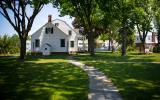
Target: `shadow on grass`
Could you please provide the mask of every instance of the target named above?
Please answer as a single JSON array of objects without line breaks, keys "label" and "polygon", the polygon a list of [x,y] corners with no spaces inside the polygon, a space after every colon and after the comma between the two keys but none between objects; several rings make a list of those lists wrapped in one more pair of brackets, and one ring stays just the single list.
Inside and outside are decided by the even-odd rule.
[{"label": "shadow on grass", "polygon": [[[121,54],[115,53],[113,54],[109,52],[99,52],[93,57],[92,57],[87,54],[80,54],[73,56],[78,60],[83,61],[85,64],[96,67],[98,69],[106,74],[113,82],[118,88],[120,93],[124,99],[125,100],[160,100],[160,64],[150,63],[137,63],[140,62],[153,62],[157,61],[160,62],[160,59],[159,54],[154,54],[140,55],[133,53],[123,57],[119,55]],[[126,62],[136,62],[134,63],[124,63]],[[125,62],[123,63],[116,63],[118,62]]]},{"label": "shadow on grass", "polygon": [[118,88],[120,93],[124,99],[125,100],[160,100],[160,76],[159,70],[160,72],[160,64],[132,64],[134,63],[126,64],[110,63],[104,62],[87,62],[88,65],[96,66],[95,67],[106,74],[113,82]]},{"label": "shadow on grass", "polygon": [[89,54],[85,54],[81,55],[83,54],[74,55],[75,59],[77,59],[81,61],[90,61],[88,62],[93,61],[99,61],[114,62],[153,62],[155,61],[160,62],[160,57],[159,57],[160,55],[152,54],[140,55],[137,53],[133,53],[129,54],[126,56],[122,56],[118,53],[104,52],[97,52],[95,56],[90,56]]},{"label": "shadow on grass", "polygon": [[[38,58],[32,58],[35,59],[31,62],[22,62],[21,63],[17,62],[15,58],[2,58],[4,59],[0,59],[0,66],[1,64],[0,71],[0,98],[3,100],[32,100],[87,100],[88,90],[88,77],[86,73],[77,67],[76,67],[65,62],[58,62],[36,63],[36,60],[38,60]],[[45,57],[44,60],[51,59],[51,57]],[[26,58],[30,61],[29,58]]]}]

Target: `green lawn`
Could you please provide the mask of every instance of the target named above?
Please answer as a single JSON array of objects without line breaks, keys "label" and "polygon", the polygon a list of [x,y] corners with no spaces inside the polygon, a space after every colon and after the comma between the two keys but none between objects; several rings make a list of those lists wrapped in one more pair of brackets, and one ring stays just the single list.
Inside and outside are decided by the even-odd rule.
[{"label": "green lawn", "polygon": [[95,53],[97,54],[93,57],[91,57],[87,54],[79,54],[75,56],[75,58],[85,63],[85,64],[93,66],[105,73],[112,81],[118,88],[120,93],[125,100],[160,100],[160,63],[159,64],[151,63],[144,63],[147,62],[160,62],[160,58],[160,54],[155,54],[139,55],[135,53],[131,53],[124,57],[121,57],[119,53],[113,53],[115,54],[104,52],[106,53]]},{"label": "green lawn", "polygon": [[0,58],[0,96],[1,100],[87,100],[88,90],[88,77],[86,73],[79,68],[70,64],[65,60],[65,56],[59,56],[53,55],[55,56],[44,57],[26,58],[28,59],[24,62],[19,62],[14,58]]}]

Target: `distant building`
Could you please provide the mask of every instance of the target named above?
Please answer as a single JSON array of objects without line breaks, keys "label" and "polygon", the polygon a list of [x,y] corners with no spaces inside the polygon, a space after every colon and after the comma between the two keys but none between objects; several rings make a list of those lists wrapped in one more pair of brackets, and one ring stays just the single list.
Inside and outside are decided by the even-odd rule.
[{"label": "distant building", "polygon": [[[152,51],[154,47],[158,42],[157,37],[155,32],[149,32],[146,37],[145,43],[146,41],[145,48],[147,50]],[[138,32],[136,35],[135,41],[137,48],[141,49],[140,48],[141,42]]]}]

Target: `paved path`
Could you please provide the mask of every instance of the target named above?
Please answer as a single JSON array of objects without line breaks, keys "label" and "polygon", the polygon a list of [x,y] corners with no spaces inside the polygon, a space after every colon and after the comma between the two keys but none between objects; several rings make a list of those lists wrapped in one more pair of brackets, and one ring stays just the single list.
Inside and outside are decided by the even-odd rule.
[{"label": "paved path", "polygon": [[74,65],[78,66],[88,73],[89,79],[89,84],[90,92],[88,96],[89,100],[122,100],[122,99],[117,89],[112,83],[104,74],[93,67],[89,66],[87,66],[84,64],[72,59],[73,58],[70,58],[69,62]]}]

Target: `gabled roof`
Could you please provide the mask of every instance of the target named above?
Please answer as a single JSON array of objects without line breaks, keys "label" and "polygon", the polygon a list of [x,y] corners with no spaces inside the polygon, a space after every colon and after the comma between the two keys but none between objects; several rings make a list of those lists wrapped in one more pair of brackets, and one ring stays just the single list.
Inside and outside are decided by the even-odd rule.
[{"label": "gabled roof", "polygon": [[[67,23],[66,22],[66,21],[59,19],[54,19],[54,21],[53,19],[51,24],[55,25],[53,23],[53,22],[57,20],[58,20],[65,23],[69,28],[77,34],[80,35],[79,32],[74,29]],[[49,23],[48,22],[45,24],[36,31],[30,36],[32,36],[45,26]],[[55,26],[56,27],[65,34],[68,35],[62,31],[59,27]]]},{"label": "gabled roof", "polygon": [[[35,32],[30,36],[32,36],[36,33],[41,29],[47,25],[48,23],[48,22],[41,27]],[[60,28],[56,26],[52,23],[51,24],[58,29],[67,36],[68,35],[64,33]]]},{"label": "gabled roof", "polygon": [[69,28],[77,34],[80,34],[72,28],[67,22],[66,24],[66,21],[59,19],[55,19],[51,21],[53,22],[57,20],[64,22]]},{"label": "gabled roof", "polygon": [[45,24],[32,34],[31,37],[36,33],[42,28],[46,25],[49,23],[47,23]]}]

